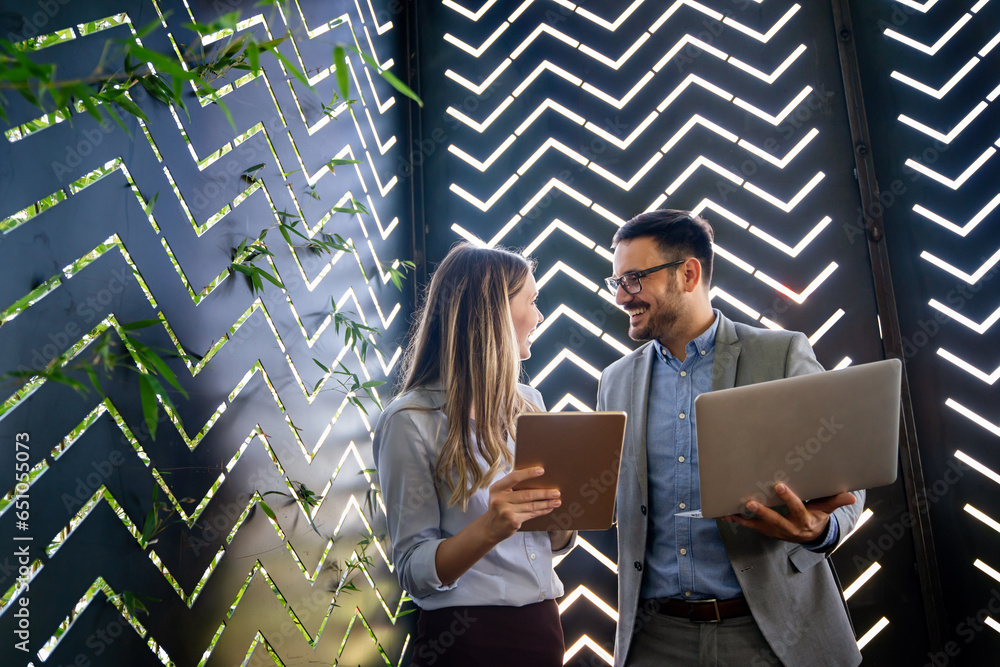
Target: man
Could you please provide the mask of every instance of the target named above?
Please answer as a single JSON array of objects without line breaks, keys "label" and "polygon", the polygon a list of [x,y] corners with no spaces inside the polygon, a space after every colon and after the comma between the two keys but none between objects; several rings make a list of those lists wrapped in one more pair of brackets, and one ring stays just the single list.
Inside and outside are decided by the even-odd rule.
[{"label": "man", "polygon": [[614,276],[607,284],[629,316],[629,337],[652,341],[604,369],[599,389],[598,410],[625,410],[629,417],[618,488],[619,612],[614,665],[809,665],[857,665],[861,659],[839,585],[827,556],[853,528],[862,509],[864,492],[846,493],[804,504],[785,484],[775,488],[789,509],[785,516],[751,501],[746,514],[713,521],[674,515],[699,506],[698,458],[693,409],[695,396],[703,392],[822,371],[806,337],[801,333],[765,330],[734,323],[712,307],[709,300],[714,234],[707,222],[687,211],[661,210],[641,214],[623,225],[614,237]]}]

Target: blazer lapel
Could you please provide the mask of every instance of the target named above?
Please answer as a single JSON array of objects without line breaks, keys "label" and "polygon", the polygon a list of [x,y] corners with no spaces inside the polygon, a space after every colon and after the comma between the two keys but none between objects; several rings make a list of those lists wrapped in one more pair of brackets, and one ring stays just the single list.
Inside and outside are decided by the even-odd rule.
[{"label": "blazer lapel", "polygon": [[634,458],[638,480],[644,504],[648,504],[647,481],[647,409],[652,367],[655,357],[655,348],[653,344],[648,344],[642,354],[636,356],[633,361],[631,392],[631,405],[629,414],[635,417],[635,426],[639,431],[639,437],[629,439],[635,446]]},{"label": "blazer lapel", "polygon": [[738,338],[734,323],[729,319],[720,313],[720,320],[716,335],[711,391],[735,387],[738,361],[742,346]]}]

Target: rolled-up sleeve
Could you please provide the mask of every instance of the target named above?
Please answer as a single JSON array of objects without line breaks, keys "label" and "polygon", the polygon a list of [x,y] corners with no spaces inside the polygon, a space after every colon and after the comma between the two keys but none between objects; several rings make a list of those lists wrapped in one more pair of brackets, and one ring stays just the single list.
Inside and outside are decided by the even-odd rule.
[{"label": "rolled-up sleeve", "polygon": [[435,558],[438,546],[444,539],[437,493],[434,482],[434,464],[431,460],[430,445],[421,433],[409,410],[400,410],[385,416],[376,429],[374,447],[381,491],[386,508],[389,537],[392,543],[392,555],[400,585],[415,598],[454,588],[457,584],[443,585],[436,572]]}]

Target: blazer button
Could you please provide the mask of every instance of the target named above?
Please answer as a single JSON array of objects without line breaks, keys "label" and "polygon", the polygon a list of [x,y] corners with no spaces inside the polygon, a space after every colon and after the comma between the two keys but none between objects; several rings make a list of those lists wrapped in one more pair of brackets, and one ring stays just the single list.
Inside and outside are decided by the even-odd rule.
[{"label": "blazer button", "polygon": [[634,564],[634,566],[637,571],[641,571],[642,569],[642,565],[639,561],[635,561]]},{"label": "blazer button", "polygon": [[645,505],[641,505],[640,510],[642,515],[645,516],[647,515],[647,509]]}]

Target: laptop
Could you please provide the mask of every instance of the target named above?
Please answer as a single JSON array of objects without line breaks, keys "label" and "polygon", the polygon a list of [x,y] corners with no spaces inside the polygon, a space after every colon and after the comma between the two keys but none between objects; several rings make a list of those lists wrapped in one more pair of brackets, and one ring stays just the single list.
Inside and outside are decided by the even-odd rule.
[{"label": "laptop", "polygon": [[613,525],[618,478],[627,417],[625,412],[566,412],[562,413],[525,413],[518,416],[514,469],[542,466],[546,472],[542,475],[519,483],[517,489],[558,488],[562,504],[551,513],[528,520],[522,524],[520,531],[577,530],[606,530]]},{"label": "laptop", "polygon": [[770,508],[784,504],[773,488],[781,481],[803,500],[825,497],[842,492],[892,484],[897,476],[902,363],[896,358],[827,372],[788,378],[702,394],[695,399],[697,450],[701,490],[701,509],[676,515],[709,518],[744,512],[746,502],[753,499]]}]

